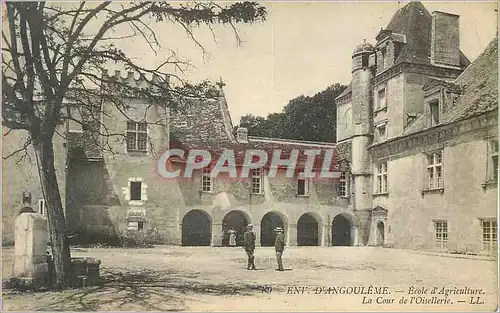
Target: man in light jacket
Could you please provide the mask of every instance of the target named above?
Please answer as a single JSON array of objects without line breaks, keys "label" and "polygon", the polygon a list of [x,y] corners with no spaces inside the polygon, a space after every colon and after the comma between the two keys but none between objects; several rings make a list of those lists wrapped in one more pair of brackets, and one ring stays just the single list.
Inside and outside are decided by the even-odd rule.
[{"label": "man in light jacket", "polygon": [[284,249],[285,243],[284,239],[283,230],[281,227],[278,227],[274,230],[278,233],[277,234],[275,241],[275,246],[276,256],[278,267],[277,271],[284,271],[282,261],[282,256]]}]

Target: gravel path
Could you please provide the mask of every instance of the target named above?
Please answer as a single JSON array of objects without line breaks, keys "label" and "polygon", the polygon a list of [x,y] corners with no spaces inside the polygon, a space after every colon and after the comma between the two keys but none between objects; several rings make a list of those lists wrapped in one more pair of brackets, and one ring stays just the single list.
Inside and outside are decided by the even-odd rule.
[{"label": "gravel path", "polygon": [[[36,292],[18,293],[7,290],[3,292],[3,310],[42,311],[104,311],[108,310],[121,311],[270,311],[397,310],[459,311],[470,310],[492,310],[497,308],[497,263],[490,260],[446,257],[395,249],[346,247],[289,247],[284,255],[285,272],[276,272],[273,248],[256,248],[257,271],[246,271],[246,256],[242,248],[180,247],[161,246],[148,249],[116,249],[112,248],[90,249],[74,249],[71,255],[96,257],[102,261],[101,274],[106,282],[103,286],[59,292]],[[470,304],[472,295],[449,295],[430,294],[433,287],[449,289],[466,287],[475,289],[482,288],[484,293],[478,300],[474,294],[473,299],[484,304]],[[334,294],[349,287],[364,286],[367,293],[370,286],[379,293],[385,294],[358,295]],[[12,248],[3,248],[3,278],[9,278],[12,266]],[[411,286],[428,288],[427,295],[408,295]],[[429,301],[429,304],[399,304],[402,296],[410,301],[412,296],[414,301]],[[434,304],[433,296],[451,303]]]}]

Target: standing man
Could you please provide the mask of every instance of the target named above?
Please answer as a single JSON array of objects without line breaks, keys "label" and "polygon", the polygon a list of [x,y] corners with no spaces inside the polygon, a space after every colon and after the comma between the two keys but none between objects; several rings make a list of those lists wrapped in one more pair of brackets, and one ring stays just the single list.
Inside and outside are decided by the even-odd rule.
[{"label": "standing man", "polygon": [[253,231],[253,225],[249,224],[245,233],[244,234],[243,238],[244,240],[243,245],[248,257],[248,261],[247,270],[255,270],[254,257],[255,243],[256,237],[254,232]]},{"label": "standing man", "polygon": [[282,256],[284,249],[285,243],[284,239],[283,230],[281,227],[278,227],[274,230],[278,233],[277,234],[275,242],[275,246],[276,256],[278,267],[277,271],[284,271],[282,261]]}]

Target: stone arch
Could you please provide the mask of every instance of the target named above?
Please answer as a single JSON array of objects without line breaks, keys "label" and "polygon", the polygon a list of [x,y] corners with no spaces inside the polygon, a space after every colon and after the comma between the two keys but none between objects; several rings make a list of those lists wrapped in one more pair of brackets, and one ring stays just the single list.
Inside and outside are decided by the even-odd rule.
[{"label": "stone arch", "polygon": [[229,230],[233,230],[236,231],[236,242],[237,246],[241,246],[243,243],[243,235],[247,227],[247,225],[252,223],[251,217],[245,212],[241,210],[232,210],[225,215],[222,221],[223,234],[222,243],[223,246],[229,246]]},{"label": "stone arch", "polygon": [[270,211],[263,216],[261,220],[260,240],[261,246],[273,246],[276,236],[275,227],[281,227],[283,228],[285,239],[288,235],[288,220],[286,216],[282,213],[278,211]]},{"label": "stone arch", "polygon": [[376,231],[377,235],[376,236],[376,245],[379,246],[383,246],[385,243],[385,225],[383,221],[378,221]]},{"label": "stone arch", "polygon": [[355,242],[357,226],[357,222],[356,218],[352,215],[348,213],[339,213],[333,218],[332,223],[332,227],[331,231],[332,237],[332,246],[354,246]]},{"label": "stone arch", "polygon": [[300,216],[297,222],[297,246],[317,246],[321,245],[322,231],[323,230],[322,223],[322,218],[318,213],[314,212],[307,212]]},{"label": "stone arch", "polygon": [[212,219],[210,215],[206,212],[202,210],[197,209],[193,209],[185,214],[182,220],[182,246],[210,246],[211,242],[212,232]]}]

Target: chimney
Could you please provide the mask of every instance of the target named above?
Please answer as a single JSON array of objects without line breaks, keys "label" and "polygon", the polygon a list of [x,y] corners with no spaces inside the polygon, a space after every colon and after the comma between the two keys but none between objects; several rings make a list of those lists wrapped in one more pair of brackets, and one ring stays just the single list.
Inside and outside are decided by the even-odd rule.
[{"label": "chimney", "polygon": [[115,70],[115,75],[113,75],[117,78],[121,78],[121,71],[119,70]]},{"label": "chimney", "polygon": [[444,65],[458,67],[460,66],[460,44],[459,21],[459,16],[452,14],[438,11],[434,11],[432,19],[431,50],[431,63],[437,65]]},{"label": "chimney", "polygon": [[134,76],[134,72],[132,71],[128,71],[127,74],[127,79],[130,83],[131,82],[135,80]]},{"label": "chimney", "polygon": [[236,138],[239,143],[248,143],[248,129],[243,127],[238,127],[237,132],[237,138]]}]

